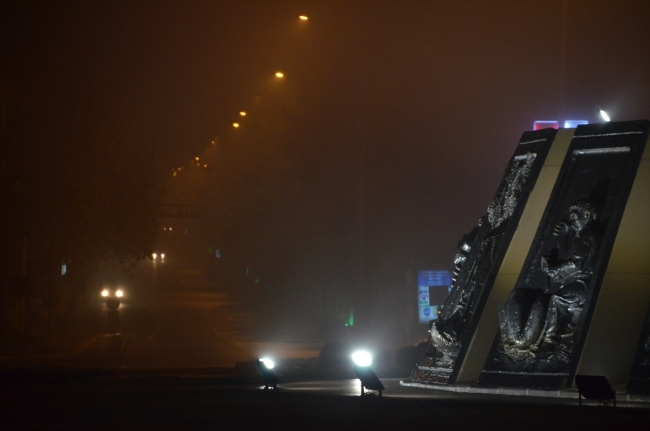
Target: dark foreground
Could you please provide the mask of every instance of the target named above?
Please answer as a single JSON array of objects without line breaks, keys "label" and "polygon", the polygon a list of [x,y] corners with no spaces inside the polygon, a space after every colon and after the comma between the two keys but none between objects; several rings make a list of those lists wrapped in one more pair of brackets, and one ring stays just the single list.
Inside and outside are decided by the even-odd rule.
[{"label": "dark foreground", "polygon": [[66,379],[27,381],[4,381],[0,389],[0,430],[141,430],[246,429],[273,430],[298,429],[317,430],[408,429],[479,430],[649,430],[650,412],[647,408],[629,408],[598,406],[557,405],[546,402],[522,401],[506,397],[474,399],[463,397],[441,398],[400,398],[369,396],[361,397],[320,394],[286,389],[264,392],[254,380],[210,377],[177,378],[146,376],[88,375]]}]

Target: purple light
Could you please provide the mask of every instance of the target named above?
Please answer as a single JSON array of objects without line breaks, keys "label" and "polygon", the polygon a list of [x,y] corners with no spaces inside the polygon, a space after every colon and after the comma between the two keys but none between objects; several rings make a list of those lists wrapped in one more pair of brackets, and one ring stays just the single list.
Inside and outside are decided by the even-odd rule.
[{"label": "purple light", "polygon": [[558,129],[559,127],[559,122],[557,121],[535,121],[534,123],[533,130],[540,130],[546,128],[551,128]]}]

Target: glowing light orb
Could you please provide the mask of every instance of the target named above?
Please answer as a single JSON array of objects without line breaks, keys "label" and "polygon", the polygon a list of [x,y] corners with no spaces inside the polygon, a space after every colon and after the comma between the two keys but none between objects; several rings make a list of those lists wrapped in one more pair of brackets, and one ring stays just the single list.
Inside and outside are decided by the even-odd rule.
[{"label": "glowing light orb", "polygon": [[372,364],[372,357],[370,353],[366,351],[360,350],[361,351],[357,351],[352,354],[352,359],[354,363],[358,366],[364,367],[369,366]]}]

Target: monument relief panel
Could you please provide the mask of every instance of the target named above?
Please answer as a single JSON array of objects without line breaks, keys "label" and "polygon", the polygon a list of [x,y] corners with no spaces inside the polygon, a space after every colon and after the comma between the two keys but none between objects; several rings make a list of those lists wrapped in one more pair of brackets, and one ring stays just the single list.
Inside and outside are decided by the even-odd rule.
[{"label": "monument relief panel", "polygon": [[430,333],[426,353],[413,371],[411,378],[412,382],[453,384],[476,327],[477,320],[480,315],[513,234],[516,229],[530,192],[534,186],[557,130],[546,129],[533,132],[524,133],[514,154],[506,168],[503,179],[493,200],[489,205],[487,211],[473,230],[461,238],[454,260],[455,269],[453,274],[451,291],[436,320],[430,322]]},{"label": "monument relief panel", "polygon": [[577,129],[520,275],[506,302],[498,307],[499,333],[495,339],[478,383],[485,386],[532,387],[562,389],[572,382],[590,321],[618,228],[636,173],[647,138],[647,122],[628,122],[581,126]]}]

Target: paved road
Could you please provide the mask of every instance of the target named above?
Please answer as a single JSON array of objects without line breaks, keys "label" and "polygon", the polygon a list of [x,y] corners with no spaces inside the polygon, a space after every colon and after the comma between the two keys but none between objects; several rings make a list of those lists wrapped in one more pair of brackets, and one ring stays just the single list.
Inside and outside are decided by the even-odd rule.
[{"label": "paved road", "polygon": [[455,430],[580,430],[647,430],[647,409],[608,408],[534,402],[517,400],[513,397],[492,398],[478,395],[430,394],[423,396],[396,396],[392,394],[395,381],[387,380],[385,397],[338,396],[345,394],[354,395],[355,381],[293,383],[278,391],[264,391],[253,385],[236,386],[220,384],[214,379],[123,378],[98,378],[96,379],[57,383],[0,385],[0,429],[128,430],[247,429],[371,430],[420,429],[437,428]]},{"label": "paved road", "polygon": [[72,331],[38,345],[0,355],[0,363],[8,365],[49,365],[83,367],[169,368],[230,367],[241,361],[249,361],[264,354],[270,354],[276,357],[295,358],[317,356],[322,345],[318,343],[295,342],[273,343],[266,339],[264,325],[260,325],[261,316],[255,314],[255,308],[243,303],[229,291],[218,284],[202,262],[187,260],[176,262],[169,259],[163,262],[144,261],[139,264],[134,278],[125,288],[125,296],[120,307],[120,328],[116,336],[108,332],[108,319],[104,302],[99,295],[92,302],[81,324]]}]

